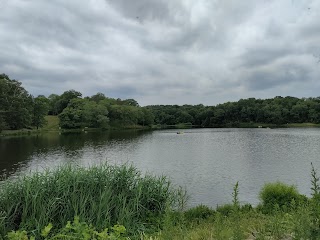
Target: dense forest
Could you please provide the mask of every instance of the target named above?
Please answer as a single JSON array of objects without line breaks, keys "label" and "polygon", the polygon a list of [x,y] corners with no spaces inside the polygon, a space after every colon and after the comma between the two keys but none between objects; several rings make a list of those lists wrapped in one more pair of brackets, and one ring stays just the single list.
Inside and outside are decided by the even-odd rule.
[{"label": "dense forest", "polygon": [[242,123],[265,123],[278,125],[282,125],[288,123],[320,123],[320,97],[312,98],[308,98],[284,97],[278,96],[274,98],[262,100],[253,98],[245,99],[241,99],[237,102],[228,102],[223,104],[219,104],[215,106],[191,105],[185,105],[181,106],[173,105],[163,105],[147,106],[147,109],[151,110],[155,117],[155,124],[163,124],[172,125],[180,123],[190,123],[193,125],[204,127],[238,127]]},{"label": "dense forest", "polygon": [[107,129],[111,126],[115,126],[119,128],[130,126],[150,126],[154,124],[159,125],[174,125],[183,123],[201,127],[238,127],[245,123],[265,123],[278,125],[282,125],[288,123],[320,123],[320,97],[310,98],[283,97],[279,96],[271,99],[257,99],[253,98],[245,99],[241,99],[236,102],[229,102],[215,106],[193,105],[156,105],[140,107],[137,101],[133,99],[117,99],[106,97],[102,92],[89,97],[82,97],[81,93],[74,90],[70,90],[66,91],[60,95],[52,94],[48,97],[41,95],[35,97],[30,94],[22,86],[21,82],[15,80],[11,80],[6,74],[0,74],[0,130],[7,129],[38,128],[45,125],[45,115],[55,115],[59,117],[60,121],[60,127],[65,129],[92,128],[103,128]]}]

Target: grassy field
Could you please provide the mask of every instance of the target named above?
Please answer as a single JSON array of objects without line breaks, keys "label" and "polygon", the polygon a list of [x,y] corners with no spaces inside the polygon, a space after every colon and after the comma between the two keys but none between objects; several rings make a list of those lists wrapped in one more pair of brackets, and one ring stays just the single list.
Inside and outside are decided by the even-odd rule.
[{"label": "grassy field", "polygon": [[45,117],[45,119],[47,123],[41,128],[41,130],[48,131],[58,131],[59,129],[59,120],[58,116],[51,116],[49,115]]},{"label": "grassy field", "polygon": [[44,126],[42,128],[36,129],[29,129],[11,130],[3,130],[0,134],[0,136],[15,136],[24,135],[35,134],[43,132],[52,131],[59,131],[59,120],[58,116],[46,116],[45,118],[46,122]]}]

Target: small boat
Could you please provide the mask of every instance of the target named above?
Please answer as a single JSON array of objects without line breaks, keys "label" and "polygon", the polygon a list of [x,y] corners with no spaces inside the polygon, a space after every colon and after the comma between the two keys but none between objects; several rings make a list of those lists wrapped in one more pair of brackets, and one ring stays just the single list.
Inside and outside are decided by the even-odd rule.
[{"label": "small boat", "polygon": [[184,134],[182,133],[184,132],[181,131],[177,132],[177,134]]}]

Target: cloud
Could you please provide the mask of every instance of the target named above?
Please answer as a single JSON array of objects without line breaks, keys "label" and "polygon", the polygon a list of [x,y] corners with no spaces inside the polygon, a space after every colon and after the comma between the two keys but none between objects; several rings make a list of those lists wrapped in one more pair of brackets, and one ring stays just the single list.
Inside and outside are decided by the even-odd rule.
[{"label": "cloud", "polygon": [[117,0],[72,0],[68,1],[58,0],[47,1],[33,0],[1,0],[0,5],[1,10],[0,21],[0,70],[11,77],[20,80],[28,91],[34,95],[41,94],[61,93],[66,90],[75,89],[82,92],[84,96],[102,92],[108,96],[124,98],[135,98],[141,105],[154,104],[195,104],[202,103],[210,105],[250,97],[273,97],[277,95],[306,96],[319,96],[320,22],[319,23],[320,2],[315,0],[254,1],[218,0],[211,1],[207,0],[194,1],[188,0],[137,0],[133,1]]}]

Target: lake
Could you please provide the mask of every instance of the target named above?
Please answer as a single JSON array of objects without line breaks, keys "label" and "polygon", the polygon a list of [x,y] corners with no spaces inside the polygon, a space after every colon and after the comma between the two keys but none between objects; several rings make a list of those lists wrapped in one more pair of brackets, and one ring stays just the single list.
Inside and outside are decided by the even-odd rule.
[{"label": "lake", "polygon": [[36,170],[41,170],[54,167],[66,163],[73,163],[87,166],[107,162],[111,164],[131,163],[143,172],[168,176],[174,184],[186,188],[189,196],[189,206],[203,204],[214,207],[232,201],[233,186],[239,180],[239,198],[242,203],[250,203],[254,205],[259,203],[258,194],[264,183],[279,181],[296,185],[302,194],[310,195],[310,179],[311,161],[320,171],[320,129],[313,128],[269,129],[233,129],[190,129],[182,130],[184,134],[177,134],[177,130],[141,131],[123,131],[76,133],[61,134],[51,133],[34,136],[12,137],[0,138],[0,169],[4,175],[13,177]]}]

